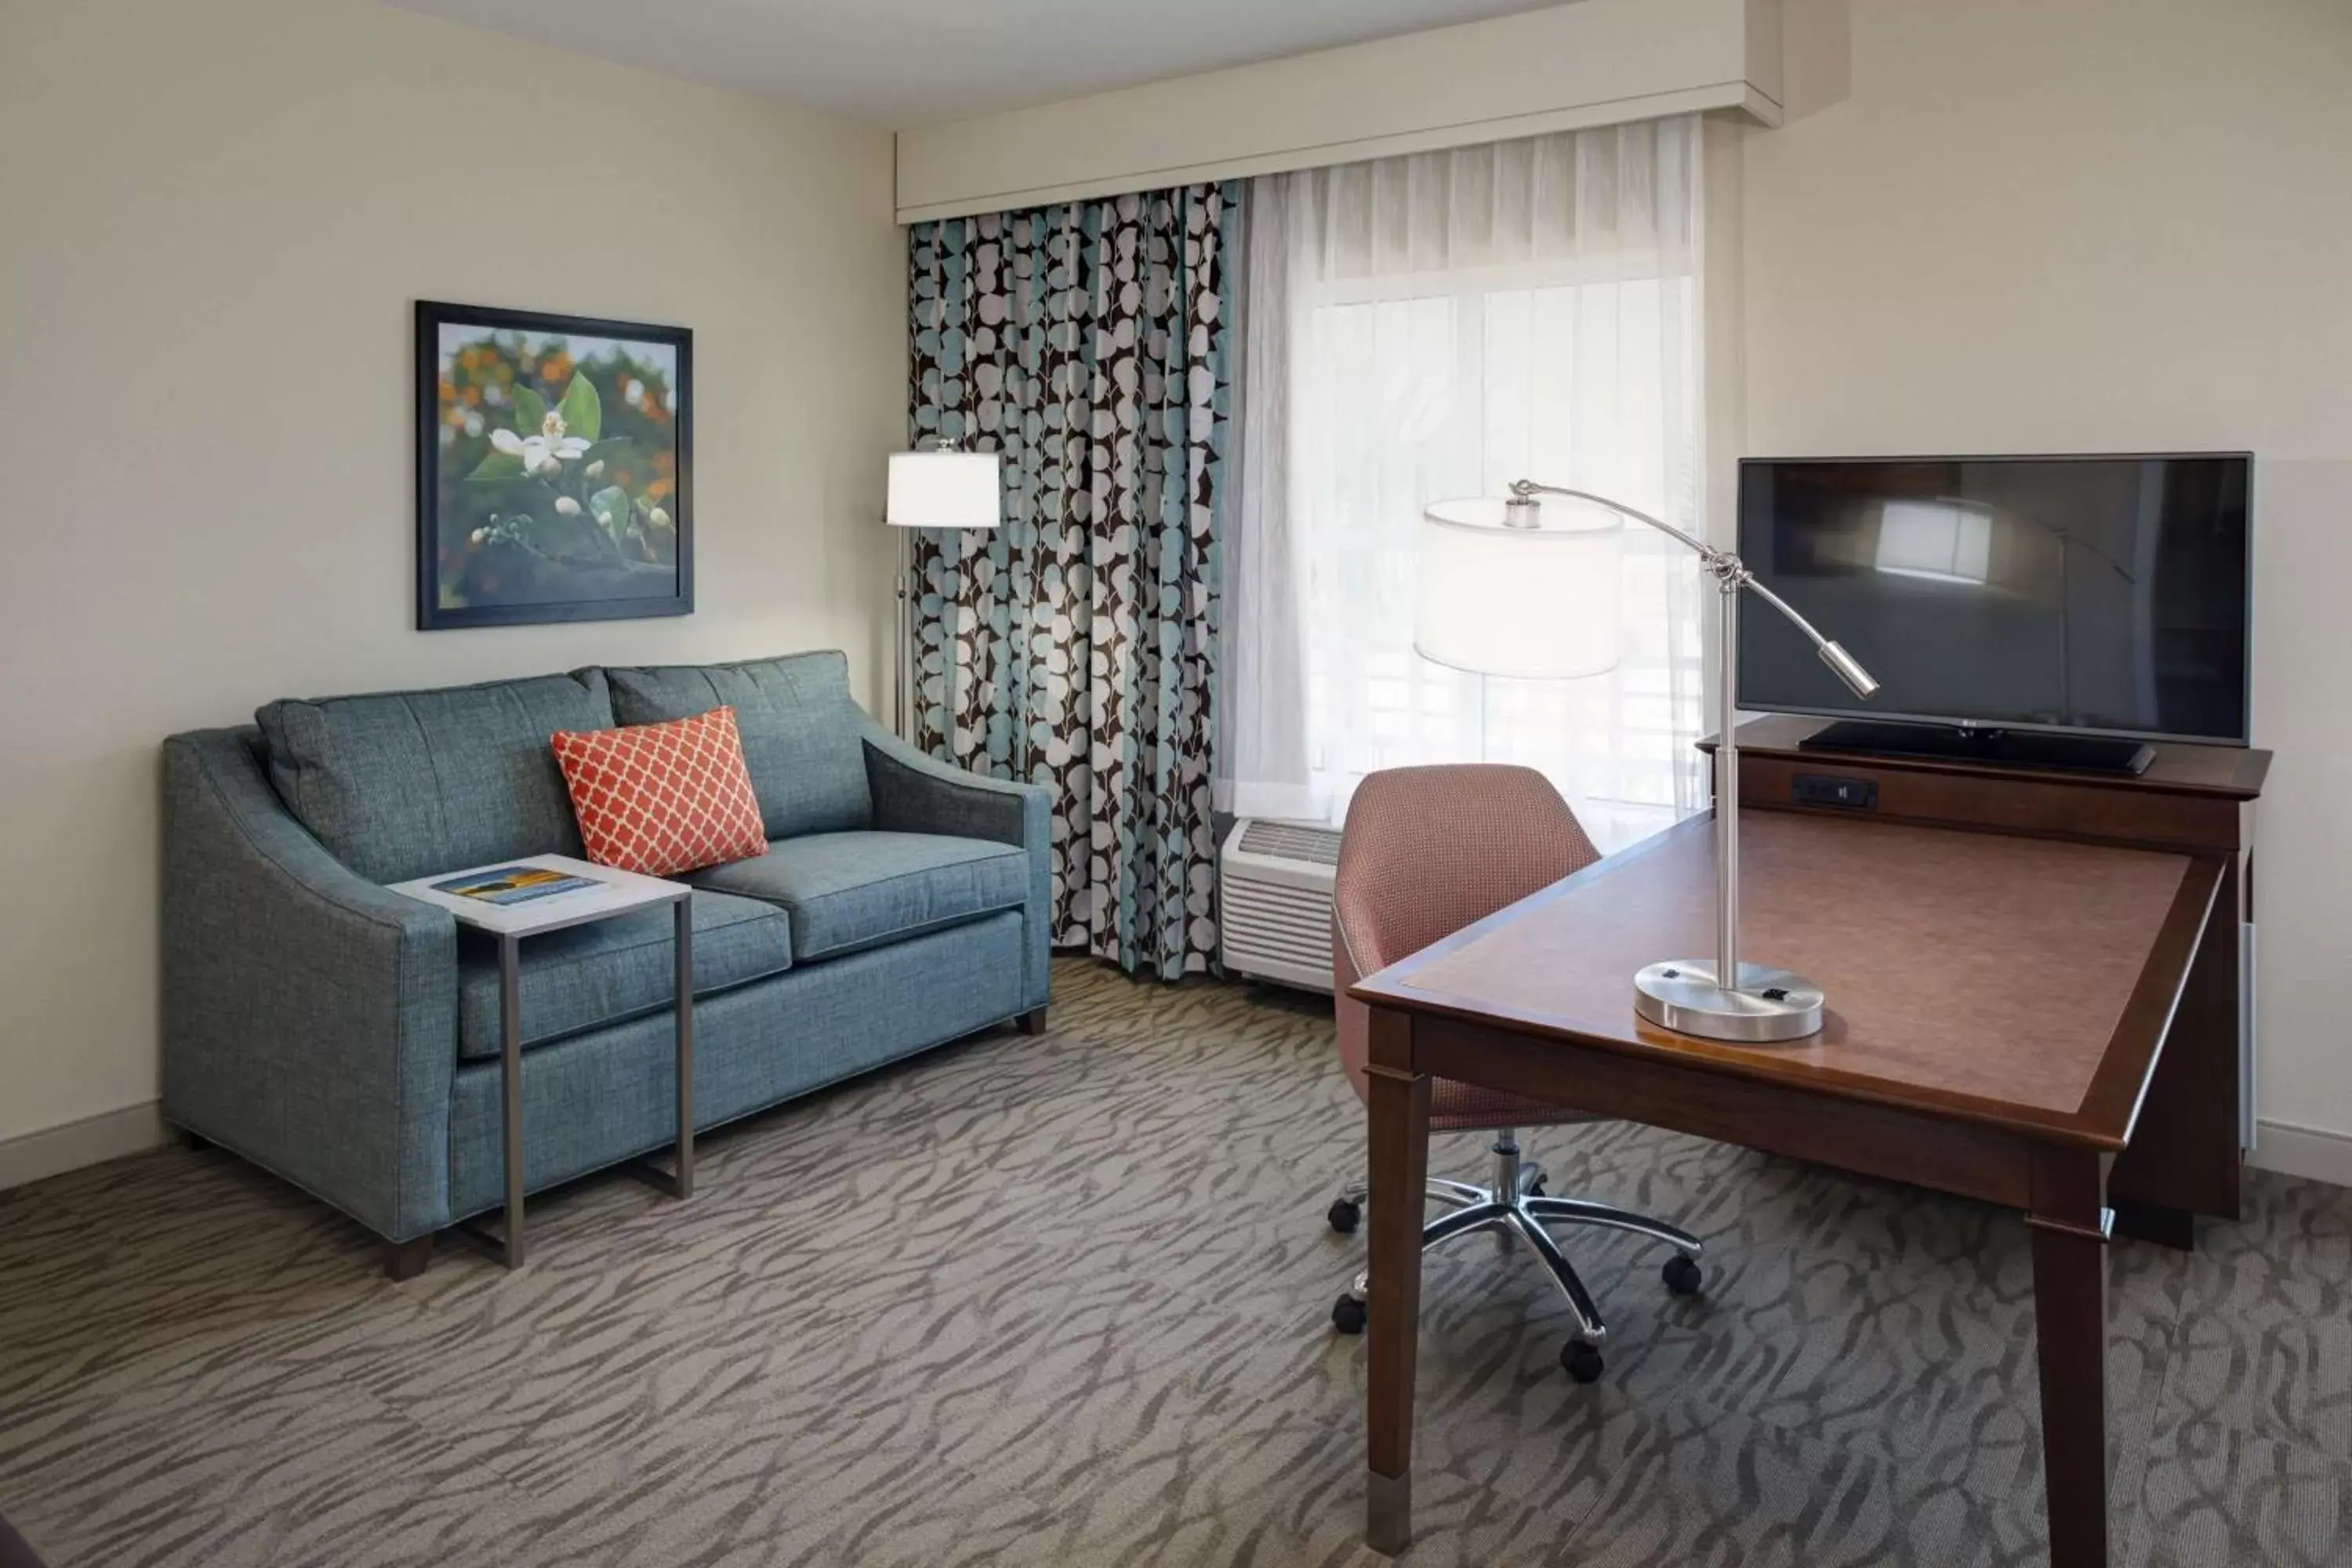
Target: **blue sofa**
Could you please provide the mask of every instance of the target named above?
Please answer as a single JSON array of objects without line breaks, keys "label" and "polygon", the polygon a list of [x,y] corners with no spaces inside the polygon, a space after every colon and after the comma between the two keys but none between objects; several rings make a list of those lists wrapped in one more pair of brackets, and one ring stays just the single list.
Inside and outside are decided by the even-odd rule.
[{"label": "blue sofa", "polygon": [[[582,851],[568,796],[548,744],[552,731],[660,721],[732,704],[771,847],[768,855],[695,874],[696,1124],[709,1128],[1008,1019],[1037,1028],[1048,998],[1048,805],[1043,789],[973,776],[929,759],[877,727],[851,699],[845,656],[831,651],[719,666],[606,668],[448,689],[272,702],[248,728],[177,734],[163,743],[163,1110],[167,1121],[298,1184],[382,1237],[395,1277],[423,1268],[435,1232],[500,1205],[502,1178],[496,951],[442,910],[387,891],[383,884],[527,853]],[[520,978],[527,1187],[539,1190],[667,1145],[675,1123],[669,913],[656,910],[526,941]]]}]

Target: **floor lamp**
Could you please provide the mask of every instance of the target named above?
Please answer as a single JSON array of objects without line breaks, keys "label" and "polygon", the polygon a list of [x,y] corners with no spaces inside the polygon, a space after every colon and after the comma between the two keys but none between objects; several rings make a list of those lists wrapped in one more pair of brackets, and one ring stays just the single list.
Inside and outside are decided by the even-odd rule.
[{"label": "floor lamp", "polygon": [[901,739],[914,740],[912,717],[915,685],[910,530],[993,530],[1001,524],[1000,458],[993,453],[971,453],[940,439],[931,447],[894,454],[889,457],[885,521],[894,530],[897,550],[896,619],[893,721]]},{"label": "floor lamp", "polygon": [[1825,998],[1820,987],[1792,972],[1738,961],[1738,759],[1736,737],[1736,654],[1741,592],[1752,592],[1789,619],[1813,643],[1822,658],[1857,696],[1867,700],[1878,684],[1857,661],[1755,578],[1739,559],[1654,517],[1598,494],[1522,480],[1513,481],[1509,500],[1478,499],[1439,502],[1426,509],[1422,525],[1415,647],[1424,658],[1474,672],[1523,678],[1569,678],[1603,673],[1615,666],[1623,527],[1628,519],[1658,530],[1696,552],[1718,588],[1718,631],[1716,664],[1719,729],[1715,762],[1716,957],[1646,964],[1634,977],[1636,1012],[1655,1025],[1707,1038],[1760,1043],[1801,1037],[1821,1029]]}]

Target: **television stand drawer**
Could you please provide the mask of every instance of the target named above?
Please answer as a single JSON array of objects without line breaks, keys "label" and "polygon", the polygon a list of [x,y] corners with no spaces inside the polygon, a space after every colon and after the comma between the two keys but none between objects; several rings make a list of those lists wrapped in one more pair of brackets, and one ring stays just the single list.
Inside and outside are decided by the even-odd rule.
[{"label": "television stand drawer", "polygon": [[[2002,778],[1927,770],[1873,756],[1808,752],[1799,758],[1750,752],[1742,744],[1739,795],[1744,808],[1805,810],[1907,822],[2064,837],[2231,851],[2242,845],[2242,803],[2227,796],[2169,791],[2091,774],[2063,782],[2034,774]],[[1817,780],[1850,781],[1856,786],[1846,799],[1828,798]]]}]

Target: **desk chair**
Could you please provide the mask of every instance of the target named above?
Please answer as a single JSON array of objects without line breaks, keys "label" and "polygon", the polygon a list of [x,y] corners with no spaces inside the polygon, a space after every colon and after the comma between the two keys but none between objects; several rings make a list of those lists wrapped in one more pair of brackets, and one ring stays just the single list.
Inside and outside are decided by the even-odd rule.
[{"label": "desk chair", "polygon": [[[1540,773],[1522,766],[1460,764],[1391,769],[1369,774],[1353,797],[1342,838],[1334,892],[1333,959],[1340,1060],[1360,1099],[1368,1097],[1369,1008],[1348,996],[1349,985],[1601,858],[1561,796]],[[1481,1229],[1525,1237],[1564,1295],[1576,1330],[1560,1352],[1563,1367],[1580,1384],[1601,1376],[1605,1324],[1586,1288],[1554,1240],[1547,1225],[1597,1226],[1646,1236],[1677,1249],[1663,1268],[1666,1288],[1681,1296],[1699,1289],[1701,1242],[1676,1226],[1590,1200],[1545,1195],[1542,1166],[1521,1160],[1516,1128],[1598,1121],[1579,1110],[1440,1079],[1431,1085],[1430,1128],[1493,1130],[1491,1184],[1430,1178],[1427,1196],[1451,1207],[1423,1227],[1425,1249]],[[1344,1333],[1360,1332],[1365,1325],[1368,1275],[1362,1272],[1332,1310],[1333,1325]],[[1344,1190],[1327,1215],[1333,1229],[1350,1234],[1359,1225],[1367,1189],[1360,1183]]]}]

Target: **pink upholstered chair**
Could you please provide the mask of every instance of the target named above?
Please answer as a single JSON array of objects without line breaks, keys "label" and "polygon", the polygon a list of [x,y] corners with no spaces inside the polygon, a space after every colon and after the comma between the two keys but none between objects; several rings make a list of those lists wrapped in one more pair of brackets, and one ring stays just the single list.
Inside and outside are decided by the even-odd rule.
[{"label": "pink upholstered chair", "polygon": [[[1368,775],[1353,797],[1342,838],[1334,894],[1333,962],[1340,1060],[1360,1097],[1367,1096],[1369,1009],[1347,996],[1349,985],[1591,864],[1601,858],[1569,807],[1541,773],[1517,765],[1462,764],[1401,768]],[[1676,1226],[1591,1201],[1545,1195],[1542,1167],[1521,1160],[1516,1128],[1596,1120],[1576,1110],[1439,1079],[1431,1087],[1432,1130],[1494,1129],[1491,1185],[1430,1178],[1427,1196],[1452,1207],[1423,1228],[1424,1247],[1485,1228],[1517,1234],[1529,1242],[1567,1299],[1576,1331],[1562,1349],[1563,1366],[1580,1383],[1600,1376],[1605,1326],[1591,1296],[1546,1227],[1548,1224],[1600,1226],[1647,1236],[1676,1248],[1664,1273],[1669,1289],[1685,1295],[1699,1289],[1700,1241]],[[1343,1332],[1360,1332],[1365,1321],[1365,1276],[1333,1308],[1333,1323]],[[1328,1213],[1333,1229],[1352,1233],[1360,1220],[1366,1189],[1360,1183],[1344,1190]]]}]

